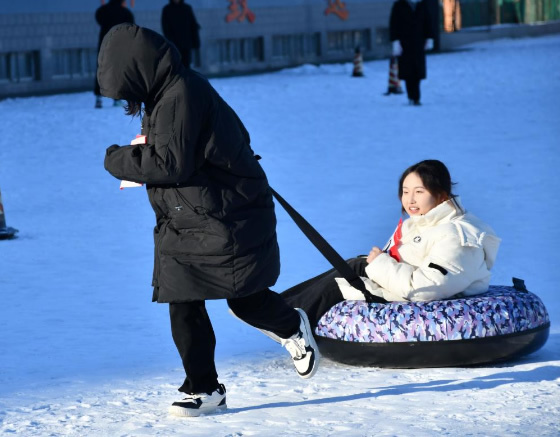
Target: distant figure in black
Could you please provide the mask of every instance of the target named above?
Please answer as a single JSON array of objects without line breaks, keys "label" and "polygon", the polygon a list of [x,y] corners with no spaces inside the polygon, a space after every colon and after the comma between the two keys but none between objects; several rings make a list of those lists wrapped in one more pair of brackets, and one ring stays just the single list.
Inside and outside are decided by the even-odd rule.
[{"label": "distant figure in black", "polygon": [[181,54],[182,62],[185,67],[190,68],[192,50],[200,48],[200,43],[199,32],[200,26],[195,17],[192,7],[183,0],[169,0],[169,4],[162,9],[161,23],[164,36],[174,44]]},{"label": "distant figure in black", "polygon": [[[108,3],[101,6],[96,10],[95,18],[100,27],[98,43],[98,54],[104,37],[113,26],[123,23],[130,23],[134,24],[134,17],[131,11],[126,6],[126,2],[123,0],[109,0]],[[102,98],[99,84],[96,73],[95,77],[94,92],[96,99],[95,108],[102,108]],[[119,100],[115,100],[113,105],[119,106],[120,102]]]},{"label": "distant figure in black", "polygon": [[393,5],[390,17],[390,39],[393,43],[393,56],[399,56],[399,78],[405,81],[409,104],[414,105],[420,105],[420,81],[426,78],[426,62],[425,51],[433,49],[433,29],[430,15],[427,9],[426,0],[397,0]]}]

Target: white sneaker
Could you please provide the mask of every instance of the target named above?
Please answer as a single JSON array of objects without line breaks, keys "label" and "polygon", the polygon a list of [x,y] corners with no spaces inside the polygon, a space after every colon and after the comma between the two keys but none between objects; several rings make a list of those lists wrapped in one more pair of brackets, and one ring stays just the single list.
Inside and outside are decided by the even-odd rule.
[{"label": "white sneaker", "polygon": [[281,339],[281,343],[291,355],[294,365],[299,376],[305,379],[310,378],[316,373],[320,359],[320,355],[306,314],[302,309],[296,308],[300,315],[301,321],[298,332],[288,339]]},{"label": "white sneaker", "polygon": [[169,410],[170,415],[184,417],[197,417],[201,415],[211,414],[217,411],[223,411],[227,409],[226,400],[226,390],[224,385],[220,384],[218,388],[211,393],[205,393],[185,394],[185,398],[179,401],[173,403]]}]

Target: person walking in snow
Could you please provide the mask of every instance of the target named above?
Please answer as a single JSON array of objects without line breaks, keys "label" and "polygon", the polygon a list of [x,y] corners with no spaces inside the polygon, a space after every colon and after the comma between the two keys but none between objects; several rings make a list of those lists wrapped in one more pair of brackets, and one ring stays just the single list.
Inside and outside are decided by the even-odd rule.
[{"label": "person walking in snow", "polygon": [[195,15],[191,6],[182,0],[169,0],[168,4],[163,7],[161,18],[161,24],[164,36],[175,45],[181,54],[183,64],[190,69],[192,49],[200,49],[200,43],[199,32],[200,26],[196,19]]},{"label": "person walking in snow", "polygon": [[420,80],[427,78],[425,51],[433,49],[433,28],[431,22],[431,18],[426,5],[426,0],[398,0],[393,4],[390,16],[389,32],[392,43],[392,55],[398,57],[399,78],[405,81],[406,89],[410,105],[420,106]]},{"label": "person walking in snow", "polygon": [[448,169],[440,160],[425,160],[411,166],[405,170],[400,178],[398,190],[403,212],[410,216],[400,223],[384,249],[373,247],[368,256],[359,257],[349,260],[349,264],[364,281],[369,292],[367,296],[353,287],[333,269],[281,293],[288,303],[304,309],[308,315],[312,327],[316,326],[321,317],[334,305],[344,300],[366,300],[370,302],[405,301],[428,301],[480,294],[488,290],[492,267],[501,241],[489,226],[463,208],[459,198],[452,193],[452,183]]},{"label": "person walking in snow", "polygon": [[[100,27],[98,42],[98,55],[103,38],[112,27],[118,24],[125,23],[134,23],[134,17],[131,11],[126,6],[126,2],[123,0],[109,0],[109,2],[99,7],[96,11],[95,18]],[[102,108],[102,98],[97,77],[95,74],[94,85],[94,95],[96,96],[95,107],[98,108]],[[119,104],[118,100],[115,100],[114,104],[117,105]]]},{"label": "person walking in snow", "polygon": [[256,328],[276,335],[292,357],[297,373],[303,378],[310,378],[318,368],[319,354],[305,313],[288,305],[281,296],[268,288],[276,283],[280,268],[274,205],[266,176],[251,148],[249,134],[235,112],[218,94],[205,77],[183,66],[179,51],[157,32],[131,24],[121,24],[111,29],[104,39],[100,50],[98,77],[102,94],[108,97],[125,100],[127,115],[142,115],[142,133],[146,138],[146,144],[122,146],[112,145],[106,151],[104,167],[113,177],[146,185],[148,197],[155,214],[155,261],[153,279],[153,301],[169,304],[172,335],[187,375],[179,390],[184,396],[170,407],[170,413],[182,416],[198,416],[226,408],[226,389],[219,382],[214,360],[215,336],[205,305],[207,299],[225,299],[236,316]]}]

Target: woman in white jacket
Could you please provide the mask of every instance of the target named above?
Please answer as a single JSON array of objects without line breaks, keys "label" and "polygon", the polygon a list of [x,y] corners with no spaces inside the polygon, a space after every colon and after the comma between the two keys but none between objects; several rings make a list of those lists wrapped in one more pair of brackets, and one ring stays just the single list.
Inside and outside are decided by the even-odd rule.
[{"label": "woman in white jacket", "polygon": [[335,304],[345,299],[362,300],[373,302],[400,301],[427,301],[479,294],[488,291],[491,270],[501,241],[491,228],[473,215],[466,212],[462,206],[458,197],[453,194],[451,178],[448,170],[442,162],[435,160],[425,160],[411,166],[402,175],[399,182],[399,195],[403,212],[409,215],[408,219],[401,221],[385,248],[373,247],[368,256],[351,259],[348,263],[363,280],[370,294],[366,296],[353,287],[334,270],[326,272],[286,291],[282,294],[290,305],[305,309],[313,326]]}]

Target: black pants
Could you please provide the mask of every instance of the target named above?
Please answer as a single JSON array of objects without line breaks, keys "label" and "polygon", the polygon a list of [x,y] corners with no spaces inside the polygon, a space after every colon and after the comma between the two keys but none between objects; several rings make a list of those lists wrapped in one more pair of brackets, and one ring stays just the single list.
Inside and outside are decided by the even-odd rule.
[{"label": "black pants", "polygon": [[188,49],[184,49],[180,51],[181,53],[181,61],[184,66],[189,69],[191,64],[191,52],[190,48]]},{"label": "black pants", "polygon": [[101,95],[100,86],[97,77],[97,68],[95,72],[94,83],[94,95],[100,97]]},{"label": "black pants", "polygon": [[406,79],[405,81],[407,94],[409,99],[416,103],[420,103],[420,79]]},{"label": "black pants", "polygon": [[[336,277],[341,277],[339,272],[333,269],[284,291],[281,295],[289,305],[295,308],[301,308],[307,313],[311,326],[315,327],[322,316],[334,305],[344,300],[344,298],[335,280]],[[361,257],[351,259],[347,261],[351,268],[360,276],[365,277],[365,270],[367,263],[366,258]],[[380,302],[385,302],[383,298],[378,298]]]},{"label": "black pants", "polygon": [[[181,358],[186,375],[185,381],[178,391],[189,393],[213,392],[218,386],[218,376],[215,365],[214,358],[216,340],[213,328],[205,306],[205,301],[194,301],[183,303],[173,303],[169,304],[172,336]],[[286,303],[280,295],[267,289],[248,296],[241,298],[227,300],[229,306],[238,317],[253,326],[273,332],[282,338],[288,338],[299,329],[300,321],[299,313]]]}]

